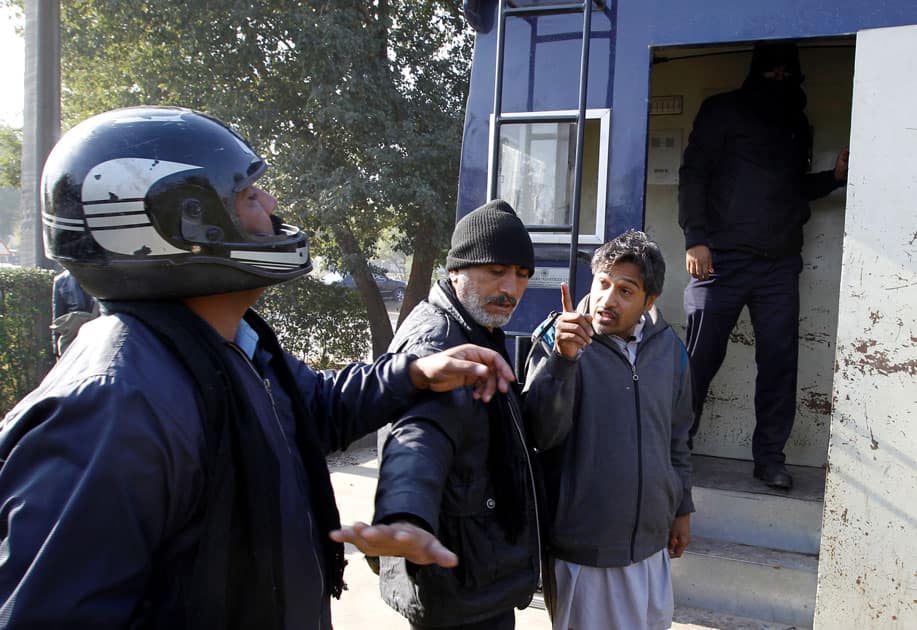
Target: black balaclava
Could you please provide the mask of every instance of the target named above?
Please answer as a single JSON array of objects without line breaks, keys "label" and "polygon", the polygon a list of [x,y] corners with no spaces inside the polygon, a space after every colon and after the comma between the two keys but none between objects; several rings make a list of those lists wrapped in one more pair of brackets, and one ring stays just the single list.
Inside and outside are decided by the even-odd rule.
[{"label": "black balaclava", "polygon": [[[748,103],[757,114],[768,121],[780,124],[791,124],[806,107],[806,97],[801,87],[804,77],[801,71],[797,46],[792,42],[757,43],[754,48],[749,73],[742,87],[742,91]],[[783,79],[767,79],[764,73],[783,65],[787,76]]]}]

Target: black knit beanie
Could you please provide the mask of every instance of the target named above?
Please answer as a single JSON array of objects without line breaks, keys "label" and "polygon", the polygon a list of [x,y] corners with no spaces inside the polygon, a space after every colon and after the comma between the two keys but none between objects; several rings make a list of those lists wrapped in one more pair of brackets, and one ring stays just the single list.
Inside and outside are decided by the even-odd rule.
[{"label": "black knit beanie", "polygon": [[507,202],[498,199],[489,202],[468,214],[457,222],[452,237],[450,250],[447,255],[446,268],[450,271],[472,266],[493,264],[502,265],[516,265],[528,269],[531,276],[534,272],[534,251],[531,239],[524,225]]}]

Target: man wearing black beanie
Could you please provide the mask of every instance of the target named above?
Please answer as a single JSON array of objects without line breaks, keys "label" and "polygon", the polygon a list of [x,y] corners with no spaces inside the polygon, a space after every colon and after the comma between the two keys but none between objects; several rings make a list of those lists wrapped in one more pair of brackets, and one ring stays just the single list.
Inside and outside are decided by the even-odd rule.
[{"label": "man wearing black beanie", "polygon": [[[384,601],[407,618],[413,629],[454,627],[503,630],[515,627],[514,608],[526,608],[537,586],[540,570],[540,546],[534,478],[526,435],[531,435],[540,449],[553,439],[549,432],[523,426],[519,392],[515,388],[485,404],[472,399],[468,391],[456,390],[455,395],[427,397],[380,434],[381,463],[375,505],[375,524],[407,521],[432,532],[459,557],[457,568],[434,570],[395,558],[381,557],[381,590]],[[506,354],[504,334],[500,328],[510,320],[534,270],[534,248],[525,226],[507,202],[495,199],[465,216],[456,225],[446,263],[449,279],[440,280],[400,327],[389,349],[422,355],[471,341]]]}]

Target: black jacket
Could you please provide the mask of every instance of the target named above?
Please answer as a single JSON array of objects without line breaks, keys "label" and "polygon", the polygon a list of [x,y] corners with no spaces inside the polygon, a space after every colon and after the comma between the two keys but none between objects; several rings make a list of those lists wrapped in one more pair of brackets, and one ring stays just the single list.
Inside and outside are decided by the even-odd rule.
[{"label": "black jacket", "polygon": [[[389,522],[406,517],[426,527],[460,557],[458,567],[450,569],[433,566],[418,567],[400,558],[381,558],[381,589],[383,600],[413,623],[436,626],[478,622],[515,607],[527,607],[537,586],[540,567],[535,479],[525,437],[520,403],[516,390],[495,397],[488,405],[472,399],[469,387],[444,394],[430,395],[391,426],[390,432],[380,432],[381,462],[375,507],[375,522]],[[427,301],[420,303],[403,323],[389,348],[422,355],[470,342],[502,351],[503,335],[498,329],[493,335],[473,321],[462,308],[448,283],[435,284]],[[521,530],[512,542],[499,520],[495,479],[488,464],[488,448],[492,441],[491,422],[503,423],[510,437],[501,456],[513,465],[514,490],[520,506]]]},{"label": "black jacket", "polygon": [[702,243],[715,250],[739,250],[766,257],[776,257],[799,254],[803,242],[803,226],[810,216],[808,201],[824,196],[838,186],[832,170],[808,175],[810,132],[808,122],[802,109],[784,117],[771,117],[747,88],[709,97],[703,104],[695,120],[680,172],[679,203],[679,222],[685,234],[686,249]]},{"label": "black jacket", "polygon": [[[0,557],[0,627],[122,628],[127,627],[180,628],[185,606],[177,587],[192,570],[203,527],[207,453],[200,399],[192,380],[176,357],[139,321],[126,315],[109,315],[91,321],[43,382],[7,415],[0,429],[0,518],[4,553]],[[330,630],[330,603],[321,556],[325,533],[318,531],[306,471],[295,443],[296,426],[290,400],[271,367],[271,355],[258,345],[251,359],[233,345],[234,366],[278,464],[283,570],[279,586],[286,593],[285,628]],[[316,372],[290,355],[284,355],[308,407],[323,452],[337,450],[399,415],[417,399],[407,369],[410,357],[385,355],[371,365],[352,364],[335,374]]]}]

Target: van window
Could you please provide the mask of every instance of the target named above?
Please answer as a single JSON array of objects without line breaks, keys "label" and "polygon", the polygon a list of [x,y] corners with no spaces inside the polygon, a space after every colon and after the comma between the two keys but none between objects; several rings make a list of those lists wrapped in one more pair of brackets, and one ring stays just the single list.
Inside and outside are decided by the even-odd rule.
[{"label": "van window", "polygon": [[[532,122],[532,118],[539,114],[525,114],[526,121],[514,122],[505,120],[510,115],[504,114],[504,121],[500,128],[500,146],[496,196],[509,202],[527,226],[569,225],[572,221],[576,132],[576,122]],[[607,163],[609,110],[588,111],[584,135],[583,166],[580,218],[580,243],[600,243],[604,232],[605,180]],[[533,242],[570,243],[569,231],[532,232]],[[560,114],[570,114],[576,112],[545,112],[545,116]]]}]

